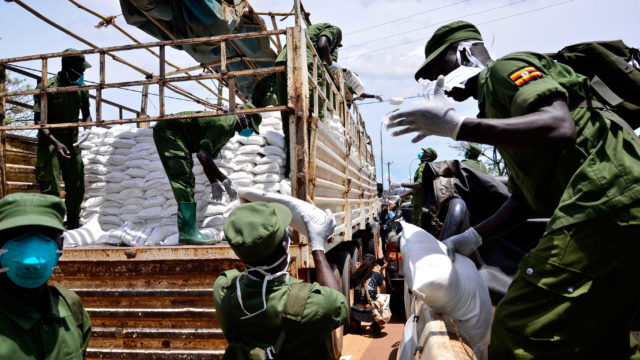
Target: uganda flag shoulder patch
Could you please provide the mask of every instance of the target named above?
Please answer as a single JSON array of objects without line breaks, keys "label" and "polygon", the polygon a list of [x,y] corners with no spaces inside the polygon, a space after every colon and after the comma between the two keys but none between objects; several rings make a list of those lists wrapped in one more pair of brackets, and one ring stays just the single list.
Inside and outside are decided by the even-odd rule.
[{"label": "uganda flag shoulder patch", "polygon": [[513,81],[516,86],[520,86],[524,84],[529,81],[542,77],[542,73],[532,66],[527,66],[519,69],[509,74],[509,78]]}]

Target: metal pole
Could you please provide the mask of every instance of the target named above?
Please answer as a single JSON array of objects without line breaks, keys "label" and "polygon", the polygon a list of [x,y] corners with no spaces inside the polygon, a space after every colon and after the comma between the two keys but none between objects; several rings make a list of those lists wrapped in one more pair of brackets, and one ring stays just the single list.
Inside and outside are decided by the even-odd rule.
[{"label": "metal pole", "polygon": [[391,191],[391,186],[390,169],[390,164],[394,163],[392,162],[394,161],[389,161],[388,163],[387,161],[388,169],[388,179],[389,191],[389,195]]},{"label": "metal pole", "polygon": [[382,194],[383,199],[384,197],[384,170],[383,151],[382,133],[382,129],[383,123],[381,123],[380,128],[380,148],[381,168],[381,176]]}]

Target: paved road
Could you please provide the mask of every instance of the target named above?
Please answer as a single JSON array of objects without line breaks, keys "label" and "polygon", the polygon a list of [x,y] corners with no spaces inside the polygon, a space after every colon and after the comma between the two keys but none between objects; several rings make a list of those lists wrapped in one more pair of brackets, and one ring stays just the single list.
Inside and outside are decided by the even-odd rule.
[{"label": "paved road", "polygon": [[375,336],[364,322],[362,325],[363,332],[359,334],[355,334],[349,333],[344,336],[343,349],[341,360],[395,360],[402,335],[404,324],[400,316],[394,314],[391,319],[390,323],[384,325],[381,334]]}]

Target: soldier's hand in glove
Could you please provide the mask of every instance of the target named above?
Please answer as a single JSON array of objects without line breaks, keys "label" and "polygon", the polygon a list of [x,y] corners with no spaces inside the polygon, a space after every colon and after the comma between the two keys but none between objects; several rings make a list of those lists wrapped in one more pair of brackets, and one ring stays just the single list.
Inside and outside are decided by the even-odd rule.
[{"label": "soldier's hand in glove", "polygon": [[306,214],[302,214],[302,218],[307,228],[309,236],[309,243],[312,251],[319,250],[324,252],[324,245],[326,241],[329,237],[333,235],[336,225],[336,221],[330,209],[326,209],[327,216],[327,220],[322,224],[317,224],[311,221]]},{"label": "soldier's hand in glove", "polygon": [[221,183],[224,187],[226,192],[232,201],[237,199],[238,197],[237,190],[235,186],[229,178],[227,178]]},{"label": "soldier's hand in glove", "polygon": [[440,75],[437,79],[433,98],[418,108],[396,112],[390,115],[385,119],[387,130],[396,127],[405,127],[395,131],[391,135],[397,136],[414,132],[419,133],[411,141],[415,143],[431,135],[435,135],[449,137],[455,140],[461,125],[465,117],[457,113],[453,107],[453,101],[444,94],[444,76]]},{"label": "soldier's hand in glove", "polygon": [[222,200],[222,194],[224,190],[224,189],[223,185],[217,180],[211,183],[212,196],[211,194],[212,201],[213,200],[218,202]]},{"label": "soldier's hand in glove", "polygon": [[375,95],[375,99],[379,101],[380,102],[384,101],[383,100],[383,98],[379,95]]},{"label": "soldier's hand in glove", "polygon": [[466,256],[470,255],[472,252],[482,244],[482,238],[473,227],[471,227],[462,233],[452,236],[443,241],[447,248],[447,255],[451,258],[452,262],[455,258],[455,254],[456,252]]}]

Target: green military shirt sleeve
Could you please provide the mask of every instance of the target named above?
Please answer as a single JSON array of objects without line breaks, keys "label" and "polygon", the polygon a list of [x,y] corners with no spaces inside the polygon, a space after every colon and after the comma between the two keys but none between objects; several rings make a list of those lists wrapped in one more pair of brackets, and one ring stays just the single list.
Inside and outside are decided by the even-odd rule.
[{"label": "green military shirt sleeve", "polygon": [[346,300],[343,294],[333,289],[313,283],[310,291],[302,318],[301,324],[306,330],[321,333],[326,333],[343,325],[347,318],[349,311]]},{"label": "green military shirt sleeve", "polygon": [[235,127],[237,120],[236,115],[228,116],[210,118],[205,118],[207,122],[207,130],[202,140],[200,141],[199,146],[209,152],[213,158],[217,157],[222,148],[235,133]]},{"label": "green military shirt sleeve", "polygon": [[81,91],[80,90],[81,102],[81,109],[89,109],[90,104],[89,99],[89,92],[85,90]]},{"label": "green military shirt sleeve", "polygon": [[223,299],[227,292],[228,287],[235,279],[240,273],[239,271],[235,270],[229,270],[220,274],[217,278],[214,284],[213,295],[214,302],[214,306],[216,310],[216,315],[218,323],[224,334],[227,328],[225,321],[223,307]]},{"label": "green military shirt sleeve", "polygon": [[495,62],[488,76],[488,80],[494,90],[492,94],[494,102],[492,106],[496,107],[498,104],[509,110],[511,117],[523,115],[533,112],[542,100],[551,96],[561,96],[566,102],[569,98],[566,90],[556,81],[551,77],[546,74],[544,68],[534,59],[511,59],[507,57]]}]

